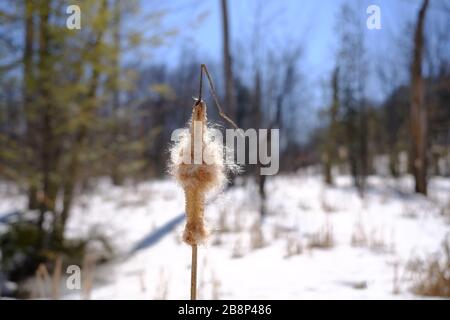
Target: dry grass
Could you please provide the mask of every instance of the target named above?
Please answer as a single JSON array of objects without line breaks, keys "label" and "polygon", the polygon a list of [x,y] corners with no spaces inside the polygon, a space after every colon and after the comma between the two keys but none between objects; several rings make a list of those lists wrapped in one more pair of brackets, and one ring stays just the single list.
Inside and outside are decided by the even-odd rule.
[{"label": "dry grass", "polygon": [[94,276],[95,268],[97,260],[97,256],[93,254],[86,254],[83,260],[82,273],[82,295],[83,299],[90,299],[94,280]]},{"label": "dry grass", "polygon": [[282,229],[279,225],[275,225],[274,227],[273,225],[272,233],[273,239],[276,240],[280,238],[283,234],[283,230]]},{"label": "dry grass", "polygon": [[145,283],[146,273],[145,269],[141,269],[143,270],[139,270],[137,275],[139,280],[139,284],[140,290],[142,293],[145,293],[147,289]]},{"label": "dry grass", "polygon": [[328,218],[320,229],[310,235],[309,239],[308,248],[311,249],[319,248],[320,249],[328,249],[333,247],[334,245],[334,241],[333,228],[331,223],[329,219]]},{"label": "dry grass", "polygon": [[416,206],[410,204],[406,204],[403,206],[402,217],[410,219],[417,219],[419,216],[418,210]]},{"label": "dry grass", "polygon": [[244,256],[244,252],[241,239],[237,239],[233,247],[231,258],[235,259],[240,258],[241,258]]},{"label": "dry grass", "polygon": [[212,300],[219,300],[221,295],[221,284],[220,279],[213,274],[212,283]]},{"label": "dry grass", "polygon": [[364,225],[362,220],[358,219],[353,228],[351,239],[351,246],[354,247],[367,248],[376,253],[391,253],[395,252],[394,235],[392,231],[391,239],[391,243],[388,244],[385,228],[382,226],[375,226],[371,228],[369,234],[366,230],[368,229]]},{"label": "dry grass", "polygon": [[418,295],[425,296],[429,296],[450,297],[450,238],[448,234],[441,247],[441,251],[435,254],[429,256],[424,259],[418,258],[414,258],[409,261],[406,266],[406,270],[410,273],[412,284],[412,292]]},{"label": "dry grass", "polygon": [[368,245],[370,250],[377,253],[384,253],[389,252],[389,247],[386,241],[386,237],[385,235],[384,228],[382,227],[376,228],[378,227],[374,227],[371,231],[369,237],[369,241]]},{"label": "dry grass", "polygon": [[155,300],[167,300],[168,296],[169,281],[169,277],[163,269],[161,269],[160,272],[158,284],[156,288],[155,295]]},{"label": "dry grass", "polygon": [[252,250],[263,248],[266,244],[264,237],[260,220],[258,218],[252,226],[250,230],[250,246]]},{"label": "dry grass", "polygon": [[450,224],[450,200],[448,200],[447,204],[442,206],[441,209],[440,213],[444,218],[447,224]]},{"label": "dry grass", "polygon": [[325,193],[321,193],[320,198],[320,202],[322,210],[326,213],[332,213],[338,211],[338,210],[336,207],[329,203],[329,202],[324,194]]},{"label": "dry grass", "polygon": [[238,213],[235,214],[234,223],[234,232],[241,232],[243,229],[243,223],[242,219],[239,215]]},{"label": "dry grass", "polygon": [[48,272],[48,270],[45,264],[41,263],[38,267],[35,273],[36,285],[34,296],[39,298],[44,299],[49,297],[49,290],[50,276]]},{"label": "dry grass", "polygon": [[60,299],[60,290],[62,270],[62,256],[57,256],[54,263],[53,268],[53,273],[51,276],[45,264],[41,263],[38,267],[35,273],[35,282],[36,286],[34,294],[31,296],[38,298],[44,299],[51,298],[55,300]]},{"label": "dry grass", "polygon": [[398,261],[395,261],[393,264],[393,273],[394,271],[393,280],[393,288],[392,290],[393,294],[399,294],[400,292],[400,278],[399,273],[400,265]]},{"label": "dry grass", "polygon": [[222,237],[220,233],[216,233],[218,234],[215,234],[211,243],[212,246],[221,246],[223,244]]},{"label": "dry grass", "polygon": [[302,254],[303,252],[303,245],[300,238],[293,235],[288,235],[286,239],[286,251],[285,258],[289,258],[293,256]]},{"label": "dry grass", "polygon": [[309,211],[311,210],[311,206],[306,203],[305,203],[301,201],[298,204],[298,208],[302,211]]},{"label": "dry grass", "polygon": [[144,198],[130,198],[128,199],[126,198],[121,200],[116,204],[116,208],[118,209],[131,208],[136,208],[143,207],[148,203],[148,199]]},{"label": "dry grass", "polygon": [[361,219],[358,219],[353,228],[353,230],[351,238],[351,245],[354,247],[366,247],[368,244],[368,238],[363,224]]},{"label": "dry grass", "polygon": [[177,244],[179,245],[183,243],[182,234],[182,230],[181,232],[179,228],[176,228],[173,232],[173,236],[176,243]]},{"label": "dry grass", "polygon": [[227,210],[222,208],[220,211],[219,215],[218,226],[218,230],[216,231],[223,233],[229,232],[231,231],[227,220],[227,216],[229,216],[228,212]]}]

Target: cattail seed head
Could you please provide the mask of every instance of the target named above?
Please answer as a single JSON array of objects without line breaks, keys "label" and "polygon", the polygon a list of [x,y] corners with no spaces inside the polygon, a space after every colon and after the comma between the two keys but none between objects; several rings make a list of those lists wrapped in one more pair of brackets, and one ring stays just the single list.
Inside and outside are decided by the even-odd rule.
[{"label": "cattail seed head", "polygon": [[[206,109],[206,104],[202,101],[197,101],[194,106],[189,126],[189,133],[182,135],[178,142],[174,144],[171,150],[170,172],[182,186],[185,192],[186,208],[186,214],[187,220],[183,236],[183,240],[190,245],[196,245],[204,242],[207,236],[207,232],[204,222],[204,215],[205,201],[207,193],[214,189],[220,188],[225,183],[225,166],[223,156],[223,147],[219,142],[212,139],[211,129],[207,126]],[[196,151],[200,152],[200,160],[197,156]]]}]

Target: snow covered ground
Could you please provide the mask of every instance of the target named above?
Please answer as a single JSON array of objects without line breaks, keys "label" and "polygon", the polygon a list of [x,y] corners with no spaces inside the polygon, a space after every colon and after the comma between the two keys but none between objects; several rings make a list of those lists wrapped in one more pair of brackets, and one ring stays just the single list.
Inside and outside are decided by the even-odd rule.
[{"label": "snow covered ground", "polygon": [[[428,198],[411,193],[413,180],[409,177],[398,179],[370,177],[366,196],[362,200],[352,186],[350,177],[340,176],[335,187],[327,187],[322,183],[321,176],[307,171],[300,171],[292,175],[269,177],[267,184],[267,217],[261,222],[258,215],[259,201],[256,186],[252,181],[238,180],[236,186],[211,199],[206,212],[211,234],[207,244],[199,248],[199,298],[204,299],[392,299],[417,298],[409,289],[405,265],[412,257],[423,256],[437,251],[450,229],[449,218],[441,214],[450,202],[450,178],[432,178]],[[191,248],[180,241],[185,222],[180,218],[184,208],[183,192],[172,180],[168,179],[115,188],[104,180],[94,191],[79,198],[68,225],[68,237],[77,237],[100,231],[108,236],[116,249],[117,257],[109,264],[97,267],[91,299],[189,299]],[[80,291],[66,291],[65,299],[80,299]]]}]

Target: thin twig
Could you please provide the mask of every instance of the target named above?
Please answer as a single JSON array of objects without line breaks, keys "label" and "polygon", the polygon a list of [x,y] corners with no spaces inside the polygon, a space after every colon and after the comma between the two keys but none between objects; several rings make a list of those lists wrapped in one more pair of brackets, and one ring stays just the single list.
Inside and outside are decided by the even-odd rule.
[{"label": "thin twig", "polygon": [[202,66],[204,65],[201,65],[200,71],[200,75],[199,90],[199,94],[197,103],[200,103],[202,100],[202,88],[203,84],[202,86],[203,78],[203,70]]},{"label": "thin twig", "polygon": [[196,300],[197,298],[197,245],[192,245],[192,255],[191,274],[191,300]]},{"label": "thin twig", "polygon": [[36,271],[36,280],[40,290],[39,291],[40,298],[48,298],[49,296],[47,293],[47,285],[50,279],[48,271],[45,265],[46,264],[41,263],[38,267]]},{"label": "thin twig", "polygon": [[216,91],[214,85],[207,68],[205,64],[201,64],[201,68],[205,73],[207,77],[209,84],[211,93],[215,102],[220,116],[230,123],[235,129],[239,130],[239,128],[234,121],[230,118],[224,113],[217,96]]}]

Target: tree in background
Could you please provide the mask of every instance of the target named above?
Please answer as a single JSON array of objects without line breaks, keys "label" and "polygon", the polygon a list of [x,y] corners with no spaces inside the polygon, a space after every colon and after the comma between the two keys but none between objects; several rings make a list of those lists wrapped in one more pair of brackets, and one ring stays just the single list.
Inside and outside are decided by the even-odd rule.
[{"label": "tree in background", "polygon": [[332,167],[336,164],[338,156],[338,149],[340,125],[338,115],[339,117],[339,68],[336,66],[333,72],[331,81],[332,95],[332,100],[329,108],[326,113],[328,121],[328,125],[326,129],[322,143],[322,147],[323,151],[322,155],[322,159],[324,167],[324,181],[329,185],[333,185]]},{"label": "tree in background", "polygon": [[[65,252],[71,244],[64,237],[66,226],[76,194],[91,180],[101,176],[111,176],[116,179],[132,172],[136,168],[135,164],[143,142],[128,125],[130,108],[121,111],[124,104],[119,96],[127,91],[123,82],[131,89],[133,85],[126,72],[121,72],[120,54],[139,46],[141,36],[140,32],[128,32],[122,36],[119,31],[123,26],[121,22],[134,17],[136,1],[119,4],[119,0],[83,1],[80,5],[83,17],[81,30],[69,30],[66,26],[66,9],[69,4],[65,0],[42,1],[21,1],[0,11],[2,39],[12,45],[0,59],[0,81],[14,83],[7,79],[17,79],[13,88],[14,99],[4,100],[6,87],[2,87],[0,105],[0,140],[2,144],[0,151],[0,177],[15,183],[28,194],[29,208],[36,217],[32,224],[20,225],[11,228],[9,243],[18,237],[13,234],[26,231],[26,236],[21,237],[23,248],[15,247],[9,251],[12,255],[21,254],[22,249],[28,253],[22,267],[33,273],[36,262],[46,259],[47,252]],[[7,31],[13,29],[20,30],[20,41]],[[9,110],[15,110],[14,120]],[[157,36],[165,37],[164,32]]]},{"label": "tree in background", "polygon": [[232,56],[230,51],[229,20],[228,9],[228,5],[227,0],[221,0],[221,4],[222,20],[223,27],[222,31],[223,35],[223,60],[225,91],[225,106],[228,112],[228,115],[234,120],[236,116],[236,106],[234,92],[234,83],[232,61]]},{"label": "tree in background", "polygon": [[424,0],[419,11],[417,18],[414,35],[414,40],[413,57],[411,65],[411,98],[410,121],[410,127],[412,140],[411,151],[412,167],[415,180],[415,191],[427,195],[427,129],[428,123],[427,109],[425,105],[424,82],[422,72],[422,65],[424,46],[424,29],[425,19],[429,2],[428,0]]},{"label": "tree in background", "polygon": [[365,85],[367,72],[365,60],[365,53],[362,22],[360,18],[353,8],[346,4],[342,8],[339,22],[340,38],[340,47],[337,59],[339,70],[340,98],[341,114],[345,131],[345,141],[347,149],[350,171],[353,177],[354,184],[362,197],[364,193],[369,163],[368,154],[367,102],[365,96]]}]

